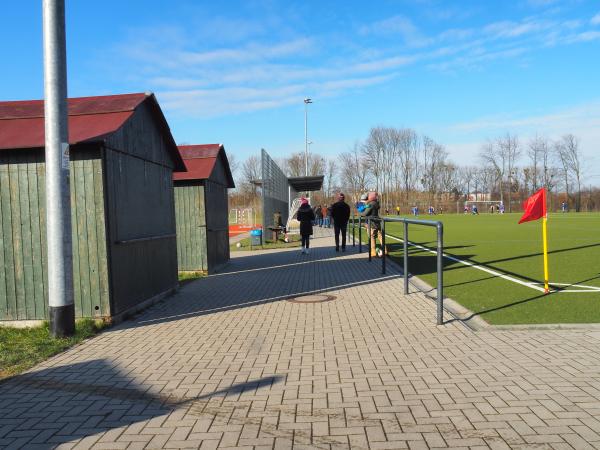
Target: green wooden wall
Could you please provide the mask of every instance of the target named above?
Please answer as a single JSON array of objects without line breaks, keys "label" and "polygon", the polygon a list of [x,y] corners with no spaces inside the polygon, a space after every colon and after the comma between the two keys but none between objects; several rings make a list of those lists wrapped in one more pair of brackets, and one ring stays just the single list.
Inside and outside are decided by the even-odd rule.
[{"label": "green wooden wall", "polygon": [[[45,186],[45,164],[42,150],[28,150],[0,151],[0,320],[47,319],[47,286]],[[102,163],[99,149],[78,149],[71,151],[71,185],[73,244],[74,286],[76,315],[80,317],[110,316],[104,209]]]},{"label": "green wooden wall", "polygon": [[178,266],[179,270],[188,271],[208,271],[207,256],[206,228],[204,194],[204,187],[200,185],[185,185],[181,186],[175,186],[175,207],[177,238],[177,248]]}]

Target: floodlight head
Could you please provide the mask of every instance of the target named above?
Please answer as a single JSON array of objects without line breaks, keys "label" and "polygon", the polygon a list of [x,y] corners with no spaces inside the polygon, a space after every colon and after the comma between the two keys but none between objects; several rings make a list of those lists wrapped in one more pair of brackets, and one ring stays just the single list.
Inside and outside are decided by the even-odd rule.
[{"label": "floodlight head", "polygon": [[305,98],[304,101],[305,105],[306,104],[312,103],[312,99],[310,98]]}]

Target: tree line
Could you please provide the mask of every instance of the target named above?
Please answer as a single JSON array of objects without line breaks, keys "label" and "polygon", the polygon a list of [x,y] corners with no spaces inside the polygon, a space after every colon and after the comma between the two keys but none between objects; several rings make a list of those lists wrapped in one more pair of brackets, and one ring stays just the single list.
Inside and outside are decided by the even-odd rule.
[{"label": "tree line", "polygon": [[[336,192],[344,190],[349,200],[357,201],[361,193],[371,189],[380,192],[384,208],[394,209],[399,205],[404,213],[414,205],[445,205],[444,210],[453,210],[452,205],[465,200],[490,200],[504,203],[507,211],[520,210],[522,201],[542,186],[547,188],[552,208],[559,207],[558,203],[567,202],[570,209],[581,211],[585,199],[585,209],[591,210],[600,204],[600,194],[596,188],[585,189],[582,185],[584,167],[578,139],[571,133],[554,140],[542,135],[521,141],[516,134],[508,133],[485,141],[472,164],[460,165],[452,161],[444,146],[427,135],[420,134],[413,129],[377,126],[371,129],[367,137],[336,157],[330,159],[311,152],[309,159],[309,175],[325,175],[323,190],[313,194],[313,202],[327,203],[332,201]],[[257,187],[252,181],[260,178],[260,159],[253,155],[242,163],[238,180],[237,200],[246,202],[257,195]],[[302,176],[305,172],[304,152],[298,152],[277,162],[288,176]]]}]

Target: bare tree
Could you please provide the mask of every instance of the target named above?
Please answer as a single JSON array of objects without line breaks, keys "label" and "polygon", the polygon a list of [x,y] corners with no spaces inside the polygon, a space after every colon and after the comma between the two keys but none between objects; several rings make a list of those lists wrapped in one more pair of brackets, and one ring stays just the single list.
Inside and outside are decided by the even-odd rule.
[{"label": "bare tree", "polygon": [[[290,177],[298,177],[305,176],[305,155],[301,152],[293,154],[285,160],[284,165],[286,174]],[[325,161],[323,157],[315,153],[310,153],[308,156],[308,166],[309,176],[323,175],[325,170]]]},{"label": "bare tree", "polygon": [[581,162],[581,157],[578,140],[573,134],[567,134],[562,137],[560,146],[561,150],[562,158],[564,158],[566,163],[566,167],[571,171],[577,184],[577,188],[576,211],[579,212],[581,208],[581,175],[582,171]]},{"label": "bare tree", "polygon": [[291,177],[297,177],[305,175],[305,155],[301,153],[293,153],[290,157],[286,159],[285,166],[287,175]]},{"label": "bare tree", "polygon": [[235,154],[231,153],[227,155],[227,157],[228,163],[233,177],[235,179],[237,171],[238,171],[240,166],[239,161],[235,155]]},{"label": "bare tree", "polygon": [[370,130],[369,135],[363,146],[363,153],[364,159],[375,180],[375,188],[377,191],[381,191],[381,180],[385,170],[386,130],[381,127],[375,127]]},{"label": "bare tree", "polygon": [[442,193],[446,193],[449,194],[454,193],[454,198],[456,201],[459,191],[459,187],[460,181],[458,168],[452,163],[444,161],[438,166],[437,174],[439,189]]},{"label": "bare tree", "polygon": [[544,179],[543,174],[539,173],[546,167],[542,165],[544,161],[544,155],[548,154],[550,146],[547,137],[536,135],[529,143],[527,153],[531,162],[531,169],[530,176],[532,184],[532,188],[534,191],[538,189],[540,178]]},{"label": "bare tree", "polygon": [[356,142],[351,150],[340,155],[340,171],[341,185],[351,196],[353,202],[358,201],[359,197],[362,192],[366,191],[369,180],[369,173],[366,167],[361,150],[362,146],[360,143]]},{"label": "bare tree", "polygon": [[249,156],[243,164],[242,169],[244,182],[249,183],[256,180],[260,179],[261,175],[260,170],[261,172],[261,164],[260,159],[256,156]]},{"label": "bare tree", "polygon": [[421,182],[424,188],[429,194],[429,203],[432,204],[435,194],[439,189],[441,178],[438,173],[444,164],[448,153],[443,148],[443,147],[425,135],[422,139],[421,155],[422,159]]},{"label": "bare tree", "polygon": [[459,168],[459,179],[462,186],[461,191],[465,194],[467,201],[471,192],[471,188],[474,184],[474,178],[478,169],[474,166],[464,166]]},{"label": "bare tree", "polygon": [[250,191],[254,197],[256,196],[257,190],[256,184],[254,182],[261,178],[261,163],[260,159],[256,156],[249,156],[244,162],[242,166],[242,176],[244,185],[243,187],[246,191]]},{"label": "bare tree", "polygon": [[501,147],[497,145],[492,141],[487,141],[482,147],[479,156],[485,166],[493,169],[494,177],[497,183],[499,183],[500,201],[503,204],[503,191],[504,193],[503,180],[506,172],[507,158]]},{"label": "bare tree", "polygon": [[329,199],[333,194],[332,190],[335,183],[335,179],[337,171],[336,160],[332,159],[328,159],[325,163],[324,181],[324,185],[323,185],[325,197]]},{"label": "bare tree", "polygon": [[564,187],[568,203],[571,197],[570,192],[570,170],[568,153],[562,140],[554,142],[554,154],[559,164],[559,170],[561,178],[564,183]]},{"label": "bare tree", "polygon": [[515,167],[516,169],[516,164],[521,152],[517,136],[506,132],[506,135],[498,139],[497,141],[500,152],[504,156],[506,163],[506,169],[508,170],[509,182],[509,212],[512,212],[512,193],[514,189],[514,182],[516,174]]},{"label": "bare tree", "polygon": [[409,201],[409,193],[414,187],[415,182],[418,178],[419,172],[418,156],[419,146],[418,134],[412,129],[398,129],[399,137],[398,162],[400,167],[402,183],[406,198],[407,205]]},{"label": "bare tree", "polygon": [[325,159],[321,156],[317,154],[313,153],[309,155],[308,162],[309,167],[308,168],[308,172],[309,176],[319,176],[324,174],[325,170]]}]

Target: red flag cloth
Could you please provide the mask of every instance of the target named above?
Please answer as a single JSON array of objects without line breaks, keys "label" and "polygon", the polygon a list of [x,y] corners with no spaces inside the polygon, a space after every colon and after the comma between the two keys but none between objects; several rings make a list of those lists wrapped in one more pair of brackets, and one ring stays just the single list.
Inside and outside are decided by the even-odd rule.
[{"label": "red flag cloth", "polygon": [[545,188],[542,188],[531,196],[523,203],[524,213],[518,223],[521,224],[521,223],[536,220],[546,216],[547,212],[546,207],[546,193]]}]

